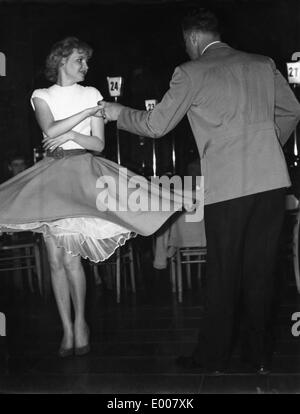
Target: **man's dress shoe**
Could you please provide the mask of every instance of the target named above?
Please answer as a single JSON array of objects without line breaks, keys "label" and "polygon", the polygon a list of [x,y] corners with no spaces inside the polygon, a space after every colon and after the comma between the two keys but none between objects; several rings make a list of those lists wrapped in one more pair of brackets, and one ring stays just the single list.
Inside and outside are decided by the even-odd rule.
[{"label": "man's dress shoe", "polygon": [[267,375],[271,373],[271,357],[263,359],[261,362],[254,362],[244,357],[241,360],[242,364],[244,365],[247,372],[253,372],[259,375]]},{"label": "man's dress shoe", "polygon": [[176,360],[176,365],[181,368],[187,370],[195,370],[199,371],[199,373],[207,374],[220,375],[224,374],[225,369],[220,367],[216,368],[217,367],[211,368],[206,367],[200,363],[192,356],[179,356]]},{"label": "man's dress shoe", "polygon": [[267,375],[271,373],[271,367],[267,364],[263,364],[263,363],[258,366],[260,367],[257,367],[257,374],[262,375]]}]

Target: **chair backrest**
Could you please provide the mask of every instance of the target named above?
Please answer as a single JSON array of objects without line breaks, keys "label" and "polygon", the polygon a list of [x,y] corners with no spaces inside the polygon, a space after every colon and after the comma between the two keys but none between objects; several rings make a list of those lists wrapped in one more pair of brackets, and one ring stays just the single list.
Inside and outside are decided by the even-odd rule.
[{"label": "chair backrest", "polygon": [[19,269],[28,269],[35,268],[36,264],[35,263],[35,253],[34,249],[35,245],[34,243],[25,243],[21,244],[8,244],[0,246],[0,272],[3,271]]},{"label": "chair backrest", "polygon": [[206,247],[206,238],[205,231],[204,220],[197,222],[186,222],[186,216],[191,213],[184,212],[186,213],[181,214],[173,225],[171,231],[169,245],[179,247]]}]

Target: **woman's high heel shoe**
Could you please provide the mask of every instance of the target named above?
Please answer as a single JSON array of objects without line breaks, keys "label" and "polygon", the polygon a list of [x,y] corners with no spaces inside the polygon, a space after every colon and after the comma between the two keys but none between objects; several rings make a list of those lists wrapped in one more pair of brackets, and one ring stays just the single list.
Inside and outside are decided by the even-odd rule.
[{"label": "woman's high heel shoe", "polygon": [[[69,335],[64,336],[64,337],[58,352],[58,356],[61,358],[65,358],[68,357],[73,356],[74,352],[74,342],[73,335],[71,341],[70,340]],[[66,347],[62,344],[72,344],[72,346],[70,347]],[[68,340],[66,343],[66,338],[68,338]]]},{"label": "woman's high heel shoe", "polygon": [[58,356],[61,358],[64,358],[72,356],[74,351],[73,352],[73,348],[60,348],[58,352]]},{"label": "woman's high heel shoe", "polygon": [[90,346],[88,343],[87,345],[80,347],[75,348],[75,355],[78,356],[82,356],[88,354],[90,351]]},{"label": "woman's high heel shoe", "polygon": [[87,328],[87,335],[88,341],[87,345],[82,346],[80,347],[76,347],[75,345],[74,352],[77,357],[78,356],[83,356],[89,353],[90,351],[90,346],[89,342],[90,332],[89,328]]}]

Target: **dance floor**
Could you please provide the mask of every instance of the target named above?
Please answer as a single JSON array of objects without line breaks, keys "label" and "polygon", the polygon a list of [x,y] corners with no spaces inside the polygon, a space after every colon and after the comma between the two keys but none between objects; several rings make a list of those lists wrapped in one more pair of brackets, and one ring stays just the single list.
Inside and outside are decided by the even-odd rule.
[{"label": "dance floor", "polygon": [[196,277],[192,279],[193,290],[185,288],[182,303],[178,303],[176,296],[171,291],[170,276],[168,270],[156,271],[151,267],[151,255],[143,254],[142,273],[137,276],[137,294],[133,294],[123,286],[120,305],[116,303],[114,286],[110,289],[103,284],[96,285],[91,273],[87,274],[88,285],[87,294],[87,318],[91,328],[92,348],[91,353],[83,357],[60,359],[56,355],[61,337],[60,322],[52,295],[46,301],[25,287],[21,294],[17,294],[6,275],[1,276],[1,311],[5,312],[7,320],[7,337],[0,337],[0,393],[88,393],[113,394],[130,393],[134,394],[145,393],[193,394],[210,393],[298,393],[300,389],[300,337],[294,337],[291,332],[293,312],[300,312],[300,296],[297,292],[288,261],[281,262],[277,270],[279,283],[279,313],[273,317],[276,325],[277,344],[272,374],[262,376],[246,372],[240,364],[238,346],[233,355],[231,372],[220,376],[204,375],[196,371],[178,369],[174,363],[177,355],[190,353],[196,341],[199,322],[203,314],[203,285],[198,285]]}]

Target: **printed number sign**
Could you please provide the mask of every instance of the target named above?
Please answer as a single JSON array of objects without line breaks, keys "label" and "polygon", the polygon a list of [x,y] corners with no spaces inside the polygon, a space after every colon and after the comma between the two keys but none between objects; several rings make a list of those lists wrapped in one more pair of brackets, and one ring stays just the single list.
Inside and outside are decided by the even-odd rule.
[{"label": "printed number sign", "polygon": [[293,62],[287,63],[288,81],[293,84],[300,84],[300,61],[296,61],[298,62]]},{"label": "printed number sign", "polygon": [[6,336],[6,317],[4,313],[0,312],[0,336]]},{"label": "printed number sign", "polygon": [[153,110],[156,104],[157,104],[157,100],[153,99],[148,99],[150,100],[145,100],[145,106],[147,111],[149,111]]},{"label": "printed number sign", "polygon": [[109,92],[111,97],[117,97],[121,95],[122,81],[122,77],[107,77],[108,86]]},{"label": "printed number sign", "polygon": [[0,76],[6,76],[6,57],[4,53],[2,52],[0,52]]}]

